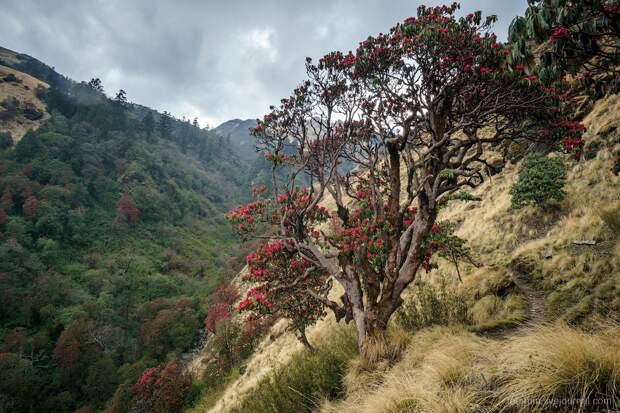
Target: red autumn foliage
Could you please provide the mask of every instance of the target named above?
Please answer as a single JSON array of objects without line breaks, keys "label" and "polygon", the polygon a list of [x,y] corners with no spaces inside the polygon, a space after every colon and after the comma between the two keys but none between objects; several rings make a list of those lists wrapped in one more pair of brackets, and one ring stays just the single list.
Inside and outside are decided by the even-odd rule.
[{"label": "red autumn foliage", "polygon": [[177,361],[170,361],[164,365],[160,365],[156,367],[148,368],[141,375],[133,386],[134,397],[132,401],[133,408],[140,412],[157,412],[180,411],[191,388],[192,382],[190,375],[185,372],[183,366]]},{"label": "red autumn foliage", "polygon": [[233,283],[228,283],[220,286],[214,289],[213,293],[216,298],[220,302],[224,303],[229,306],[233,306],[240,297],[239,291]]},{"label": "red autumn foliage", "polygon": [[[199,324],[190,300],[183,299],[179,299],[172,303],[166,300],[158,300],[148,305],[147,308],[143,308],[139,315],[144,321],[142,322],[140,336],[142,342],[152,353],[155,357],[162,357],[171,350],[177,348],[185,349],[190,344],[194,333],[198,328]],[[180,334],[179,330],[183,330],[184,334]]]},{"label": "red autumn foliage", "polygon": [[[74,321],[62,332],[57,341],[53,352],[60,374],[60,381],[65,384],[74,383],[84,377],[84,370],[94,362],[99,357],[103,349],[99,340],[101,337],[102,328],[91,320],[85,319],[79,319]],[[93,339],[98,336],[97,340]]]},{"label": "red autumn foliage", "polygon": [[7,215],[4,209],[0,208],[0,225],[1,225],[6,221]]},{"label": "red autumn foliage", "polygon": [[0,197],[0,204],[10,209],[13,205],[13,194],[9,187],[5,188],[3,192],[2,197]]},{"label": "red autumn foliage", "polygon": [[36,215],[38,206],[40,202],[34,195],[29,195],[25,200],[23,206],[22,205],[23,211],[25,216],[29,218],[34,218]]},{"label": "red autumn foliage", "polygon": [[117,219],[118,221],[126,223],[130,225],[134,223],[138,220],[140,212],[136,206],[132,198],[129,194],[125,193],[120,197],[116,205],[117,211]]},{"label": "red autumn foliage", "polygon": [[22,174],[28,177],[31,177],[33,171],[33,167],[32,164],[24,164],[21,169],[22,170]]},{"label": "red autumn foliage", "polygon": [[217,303],[210,305],[207,310],[207,316],[205,319],[205,325],[206,329],[213,333],[215,332],[220,322],[230,317],[230,306],[223,302],[217,302]]},{"label": "red autumn foliage", "polygon": [[214,290],[213,294],[217,301],[209,306],[207,310],[207,316],[204,321],[206,329],[213,333],[215,332],[219,324],[230,317],[234,305],[240,297],[238,290],[232,283],[227,283],[219,287]]}]

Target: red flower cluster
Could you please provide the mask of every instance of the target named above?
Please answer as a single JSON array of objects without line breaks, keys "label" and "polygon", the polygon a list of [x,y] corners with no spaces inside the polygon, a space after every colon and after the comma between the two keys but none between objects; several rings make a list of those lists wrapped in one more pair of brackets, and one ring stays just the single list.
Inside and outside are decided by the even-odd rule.
[{"label": "red flower cluster", "polygon": [[570,33],[568,29],[562,26],[558,26],[554,27],[550,36],[551,40],[555,41],[561,38],[567,37]]},{"label": "red flower cluster", "polygon": [[265,160],[269,162],[273,162],[277,164],[280,164],[291,160],[291,157],[288,155],[283,153],[279,153],[265,152],[263,155]]},{"label": "red flower cluster", "polygon": [[287,194],[281,194],[277,196],[277,201],[279,205],[279,211],[292,217],[297,215],[303,211],[305,214],[306,224],[314,224],[326,221],[329,216],[327,209],[325,207],[318,205],[308,210],[313,200],[310,188],[304,188],[302,189],[296,189]]},{"label": "red flower cluster", "polygon": [[314,268],[313,264],[291,247],[287,247],[283,241],[273,241],[262,244],[257,250],[246,257],[248,272],[241,276],[241,280],[255,285],[247,291],[243,300],[238,304],[237,309],[243,312],[247,312],[250,319],[263,317],[272,314],[277,314],[291,319],[300,330],[323,315],[323,304],[314,299],[306,292],[304,288],[315,288],[323,284],[327,274]]},{"label": "red flower cluster", "polygon": [[[357,207],[346,222],[346,226],[332,235],[327,237],[326,241],[339,250],[341,255],[350,259],[356,265],[370,265],[374,267],[379,267],[386,263],[389,246],[389,237],[394,231],[395,218],[390,216],[387,203],[383,205],[383,218],[379,219],[375,214],[371,206],[372,193],[368,188],[360,187],[355,194]],[[408,226],[415,220],[415,208],[409,208],[400,218],[403,226]]]},{"label": "red flower cluster", "polygon": [[132,407],[138,411],[177,411],[181,409],[191,388],[192,382],[191,378],[185,371],[182,365],[176,361],[171,361],[163,365],[145,369],[142,374],[132,388],[135,396],[131,402]]},{"label": "red flower cluster", "polygon": [[246,204],[237,206],[227,213],[227,218],[234,226],[239,233],[243,235],[246,235],[255,231],[257,221],[265,216],[266,208],[270,201],[267,200],[257,200]]},{"label": "red flower cluster", "polygon": [[217,301],[209,306],[207,310],[207,316],[204,321],[205,327],[208,330],[215,333],[219,325],[224,321],[230,318],[230,314],[233,309],[235,304],[239,298],[239,293],[236,287],[232,282],[227,284],[224,284],[213,291],[213,295]]}]

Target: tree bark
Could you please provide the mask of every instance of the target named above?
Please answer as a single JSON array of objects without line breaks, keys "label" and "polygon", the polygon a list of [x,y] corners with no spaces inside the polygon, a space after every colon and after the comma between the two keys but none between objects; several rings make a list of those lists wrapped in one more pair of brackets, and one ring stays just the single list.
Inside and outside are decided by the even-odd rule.
[{"label": "tree bark", "polygon": [[304,346],[306,348],[311,352],[315,352],[316,350],[310,343],[308,339],[306,334],[305,329],[302,329],[298,330],[298,339]]}]

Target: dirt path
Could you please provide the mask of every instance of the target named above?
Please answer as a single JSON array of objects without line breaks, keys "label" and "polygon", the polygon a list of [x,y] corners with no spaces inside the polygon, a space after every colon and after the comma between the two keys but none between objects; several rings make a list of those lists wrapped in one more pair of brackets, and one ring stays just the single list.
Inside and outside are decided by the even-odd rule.
[{"label": "dirt path", "polygon": [[529,274],[525,274],[514,271],[510,271],[510,276],[517,288],[524,294],[529,305],[529,313],[525,324],[536,324],[544,322],[547,317],[547,309],[546,298],[544,292],[536,288]]},{"label": "dirt path", "polygon": [[512,325],[504,326],[482,332],[479,334],[485,337],[501,340],[506,338],[522,329],[530,327],[533,325],[544,323],[547,319],[547,307],[545,293],[541,290],[539,290],[533,282],[530,275],[509,268],[509,275],[514,284],[521,292],[525,297],[528,304],[528,313],[525,319]]}]

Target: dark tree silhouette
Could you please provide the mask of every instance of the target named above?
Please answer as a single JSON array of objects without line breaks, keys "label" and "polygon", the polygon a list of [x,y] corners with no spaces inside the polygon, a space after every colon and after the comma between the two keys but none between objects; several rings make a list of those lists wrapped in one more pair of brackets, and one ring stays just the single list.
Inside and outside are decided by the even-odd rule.
[{"label": "dark tree silhouette", "polygon": [[153,131],[154,131],[155,127],[155,123],[153,115],[151,111],[149,111],[142,121],[143,127],[146,133],[147,139],[151,139]]},{"label": "dark tree silhouette", "polygon": [[171,134],[172,126],[172,120],[173,120],[172,116],[169,112],[165,111],[161,114],[161,116],[159,122],[159,127],[160,135],[162,139],[166,139],[170,138]]},{"label": "dark tree silhouette", "polygon": [[101,80],[98,78],[92,78],[86,85],[94,91],[100,93],[104,93],[104,89]]},{"label": "dark tree silhouette", "polygon": [[126,91],[122,89],[120,89],[115,96],[114,101],[117,105],[124,106],[125,106],[127,102]]}]

